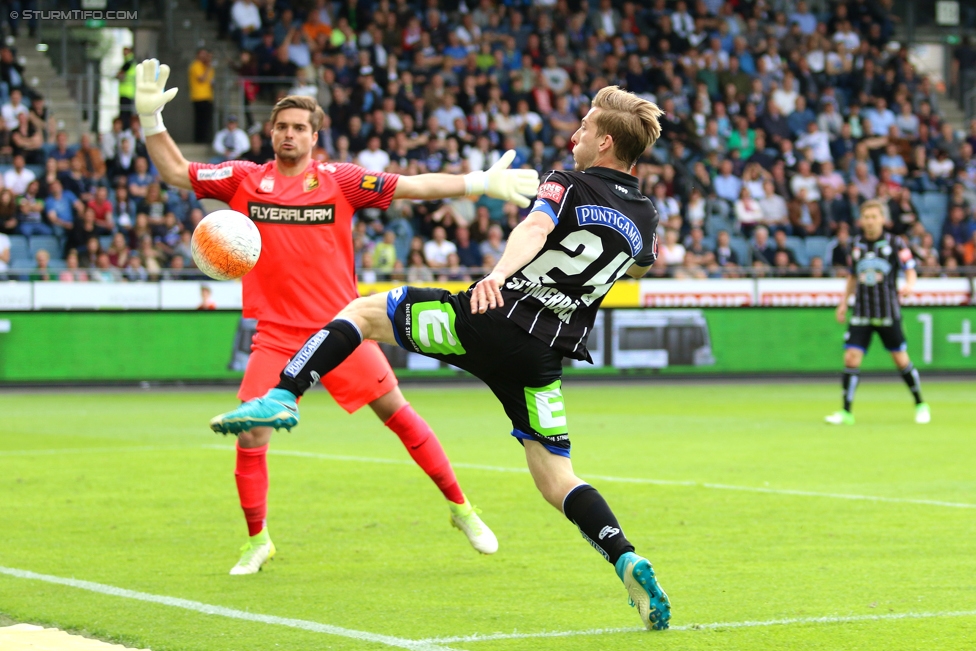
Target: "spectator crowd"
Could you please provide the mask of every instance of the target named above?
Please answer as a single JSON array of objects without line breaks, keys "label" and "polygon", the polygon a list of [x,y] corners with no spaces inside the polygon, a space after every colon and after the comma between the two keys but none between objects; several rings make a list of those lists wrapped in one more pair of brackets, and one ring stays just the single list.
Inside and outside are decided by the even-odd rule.
[{"label": "spectator crowd", "polygon": [[[641,0],[211,0],[207,7],[221,34],[240,49],[234,64],[246,106],[212,140],[216,160],[271,161],[269,107],[283,95],[314,96],[327,114],[313,156],[401,174],[487,170],[507,148],[518,152],[513,165],[545,170],[573,168],[571,139],[597,90],[613,83],[654,101],[663,109],[661,140],[641,157],[634,171],[661,216],[659,261],[650,273],[677,278],[846,275],[861,202],[878,198],[888,205],[888,229],[910,245],[924,275],[953,276],[976,264],[976,121],[965,134],[943,121],[934,81],[918,73],[906,49],[892,40],[896,20],[889,0],[824,3],[825,13],[815,13],[804,0]],[[203,212],[192,194],[161,186],[147,157],[137,118],[127,127],[119,120],[97,145],[85,136],[78,148],[39,126],[40,148],[24,149],[34,118],[22,117],[12,93],[0,112],[11,134],[21,133],[0,197],[0,232],[56,238],[62,248],[47,252],[75,277],[91,279],[165,277],[191,266],[188,238]],[[469,280],[499,259],[509,233],[526,213],[514,205],[485,197],[434,202],[397,201],[387,210],[360,210],[354,232],[357,268],[362,279]],[[212,80],[210,52],[201,49],[190,73],[200,84]],[[954,53],[957,64],[976,60],[976,51],[966,42]]]}]

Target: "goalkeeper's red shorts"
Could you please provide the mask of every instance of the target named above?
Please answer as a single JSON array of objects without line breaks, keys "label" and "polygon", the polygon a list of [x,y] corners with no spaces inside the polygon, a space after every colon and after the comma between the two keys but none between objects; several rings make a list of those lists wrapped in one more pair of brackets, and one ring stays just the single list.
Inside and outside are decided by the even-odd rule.
[{"label": "goalkeeper's red shorts", "polygon": [[[354,412],[392,390],[398,385],[397,379],[385,356],[375,342],[366,340],[345,361],[321,379],[321,383],[341,407],[350,413]],[[251,352],[243,379],[237,397],[243,401],[262,396],[277,385],[280,374],[290,359],[318,329],[301,328],[259,321],[252,341]]]}]

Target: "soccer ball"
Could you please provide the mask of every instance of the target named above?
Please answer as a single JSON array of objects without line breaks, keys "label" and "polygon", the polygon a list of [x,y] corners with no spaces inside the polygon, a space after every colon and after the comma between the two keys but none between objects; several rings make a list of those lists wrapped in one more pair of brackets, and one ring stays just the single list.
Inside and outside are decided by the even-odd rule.
[{"label": "soccer ball", "polygon": [[242,213],[232,210],[218,210],[211,213],[200,222],[193,233],[191,243],[192,256],[198,268],[211,278],[218,280],[230,280],[240,278],[254,267],[258,260],[261,249],[261,237],[258,229],[250,219]]}]

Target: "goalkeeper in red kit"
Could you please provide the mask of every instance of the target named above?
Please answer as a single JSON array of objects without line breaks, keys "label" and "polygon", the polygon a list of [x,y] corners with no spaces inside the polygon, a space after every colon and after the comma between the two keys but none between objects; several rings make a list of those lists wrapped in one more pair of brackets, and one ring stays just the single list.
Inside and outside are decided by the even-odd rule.
[{"label": "goalkeeper in red kit", "polygon": [[[324,114],[313,98],[288,96],[277,102],[271,114],[274,161],[261,165],[237,160],[214,165],[187,162],[163,125],[161,111],[178,89],[164,90],[170,69],[152,58],[136,66],[136,105],[151,159],[167,185],[193,190],[198,197],[219,199],[254,220],[262,236],[262,252],[256,267],[243,278],[243,316],[257,319],[257,330],[238,398],[244,402],[274,390],[281,369],[318,329],[358,296],[354,267],[352,221],[355,210],[368,207],[386,209],[395,198],[431,200],[458,196],[444,192],[444,174],[427,174],[411,177],[366,170],[353,164],[318,163],[310,157]],[[497,551],[497,540],[462,493],[448,459],[433,431],[403,397],[392,369],[377,344],[366,345],[319,380],[341,406],[351,413],[368,404],[385,425],[395,432],[415,462],[431,477],[448,501],[453,524],[465,533],[475,550],[489,554]],[[236,482],[250,538],[231,574],[253,574],[276,553],[266,526],[268,479],[266,457],[274,423],[240,423],[237,446]],[[490,170],[466,176],[467,195],[485,194],[527,206],[539,183],[535,171],[507,169],[513,156],[507,156]]]}]

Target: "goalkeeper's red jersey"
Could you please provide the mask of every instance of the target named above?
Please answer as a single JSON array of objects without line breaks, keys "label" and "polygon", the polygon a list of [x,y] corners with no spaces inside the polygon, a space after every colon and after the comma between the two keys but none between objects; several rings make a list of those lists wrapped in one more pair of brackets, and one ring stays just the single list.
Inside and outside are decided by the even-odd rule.
[{"label": "goalkeeper's red jersey", "polygon": [[274,161],[261,165],[244,161],[230,161],[217,165],[191,163],[189,167],[190,180],[197,197],[218,199],[251,218],[262,235],[262,250],[256,267],[243,278],[243,313],[246,317],[298,327],[318,328],[324,326],[344,307],[358,296],[354,265],[352,218],[356,209],[368,207],[389,208],[399,175],[371,172],[353,164],[310,162],[304,173],[290,177],[279,174]]}]

